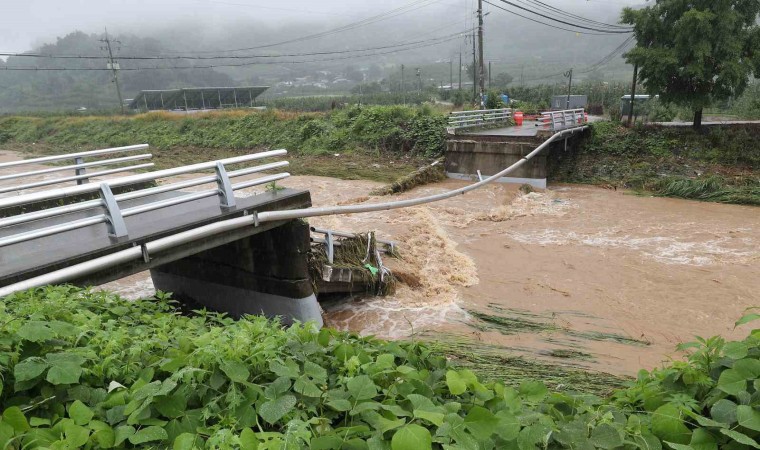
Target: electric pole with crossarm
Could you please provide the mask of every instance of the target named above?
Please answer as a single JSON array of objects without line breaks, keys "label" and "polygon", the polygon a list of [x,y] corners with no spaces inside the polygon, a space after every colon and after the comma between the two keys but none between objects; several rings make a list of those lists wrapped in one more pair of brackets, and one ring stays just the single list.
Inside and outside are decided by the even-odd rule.
[{"label": "electric pole with crossarm", "polygon": [[124,104],[118,77],[119,63],[114,59],[112,47],[111,43],[120,44],[120,41],[110,40],[106,29],[104,38],[99,41],[107,44],[101,49],[107,50],[109,61],[106,67],[111,70],[114,78],[112,80],[115,84],[120,107],[122,114],[125,114]]}]

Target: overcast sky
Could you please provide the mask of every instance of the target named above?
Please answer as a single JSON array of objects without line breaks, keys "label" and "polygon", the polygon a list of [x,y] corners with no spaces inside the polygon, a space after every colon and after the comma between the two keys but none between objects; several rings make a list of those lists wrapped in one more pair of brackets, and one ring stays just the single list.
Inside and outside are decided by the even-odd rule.
[{"label": "overcast sky", "polygon": [[[209,28],[224,32],[225,26],[243,21],[262,22],[272,26],[289,22],[305,22],[324,23],[337,26],[390,10],[394,8],[419,2],[424,0],[310,0],[282,0],[275,2],[266,0],[18,0],[0,0],[0,52],[24,52],[77,29],[91,34],[101,32],[105,26],[113,33],[149,33],[153,30],[185,23],[202,23]],[[637,4],[643,0],[543,0],[547,3],[592,18],[599,17],[600,13],[613,13],[626,5]],[[409,14],[423,14],[427,17],[441,16],[441,21],[450,21],[452,12],[460,9],[464,16],[475,0],[427,0],[433,3]]]}]

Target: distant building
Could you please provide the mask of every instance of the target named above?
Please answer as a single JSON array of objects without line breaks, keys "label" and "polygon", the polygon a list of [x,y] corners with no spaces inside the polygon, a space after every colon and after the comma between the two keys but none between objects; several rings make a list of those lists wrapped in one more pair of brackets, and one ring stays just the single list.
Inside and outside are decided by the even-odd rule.
[{"label": "distant building", "polygon": [[255,99],[270,87],[257,87],[221,87],[199,88],[188,88],[169,90],[149,90],[141,91],[129,104],[130,109],[143,111],[166,110],[179,110],[184,111],[231,108],[252,107],[256,106]]},{"label": "distant building", "polygon": [[588,95],[569,95],[569,106],[568,103],[568,95],[557,95],[552,97],[551,108],[552,110],[556,110],[577,109],[586,108],[588,104]]}]

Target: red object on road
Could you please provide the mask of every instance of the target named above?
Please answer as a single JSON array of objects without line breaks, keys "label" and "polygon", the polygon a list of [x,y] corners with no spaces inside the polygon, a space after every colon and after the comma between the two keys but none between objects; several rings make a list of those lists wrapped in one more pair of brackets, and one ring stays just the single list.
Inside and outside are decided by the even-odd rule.
[{"label": "red object on road", "polygon": [[523,116],[523,112],[519,111],[516,111],[513,117],[516,125],[518,126],[522,126],[524,117]]}]

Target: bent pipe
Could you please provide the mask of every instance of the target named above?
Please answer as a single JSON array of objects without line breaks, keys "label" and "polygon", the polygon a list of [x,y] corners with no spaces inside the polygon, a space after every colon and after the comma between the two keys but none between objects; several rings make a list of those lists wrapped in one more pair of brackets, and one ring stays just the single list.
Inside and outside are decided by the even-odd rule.
[{"label": "bent pipe", "polygon": [[557,132],[534,150],[511,166],[492,176],[466,187],[435,195],[413,199],[367,205],[356,205],[263,212],[211,224],[146,243],[141,246],[134,247],[68,267],[0,288],[0,298],[16,292],[36,287],[65,282],[123,263],[142,258],[145,252],[151,254],[163,251],[189,242],[251,225],[256,226],[260,223],[321,216],[362,213],[404,208],[435,202],[462,195],[496,181],[520,167],[549,146],[553,142],[568,135],[586,130],[589,126],[585,125]]}]

